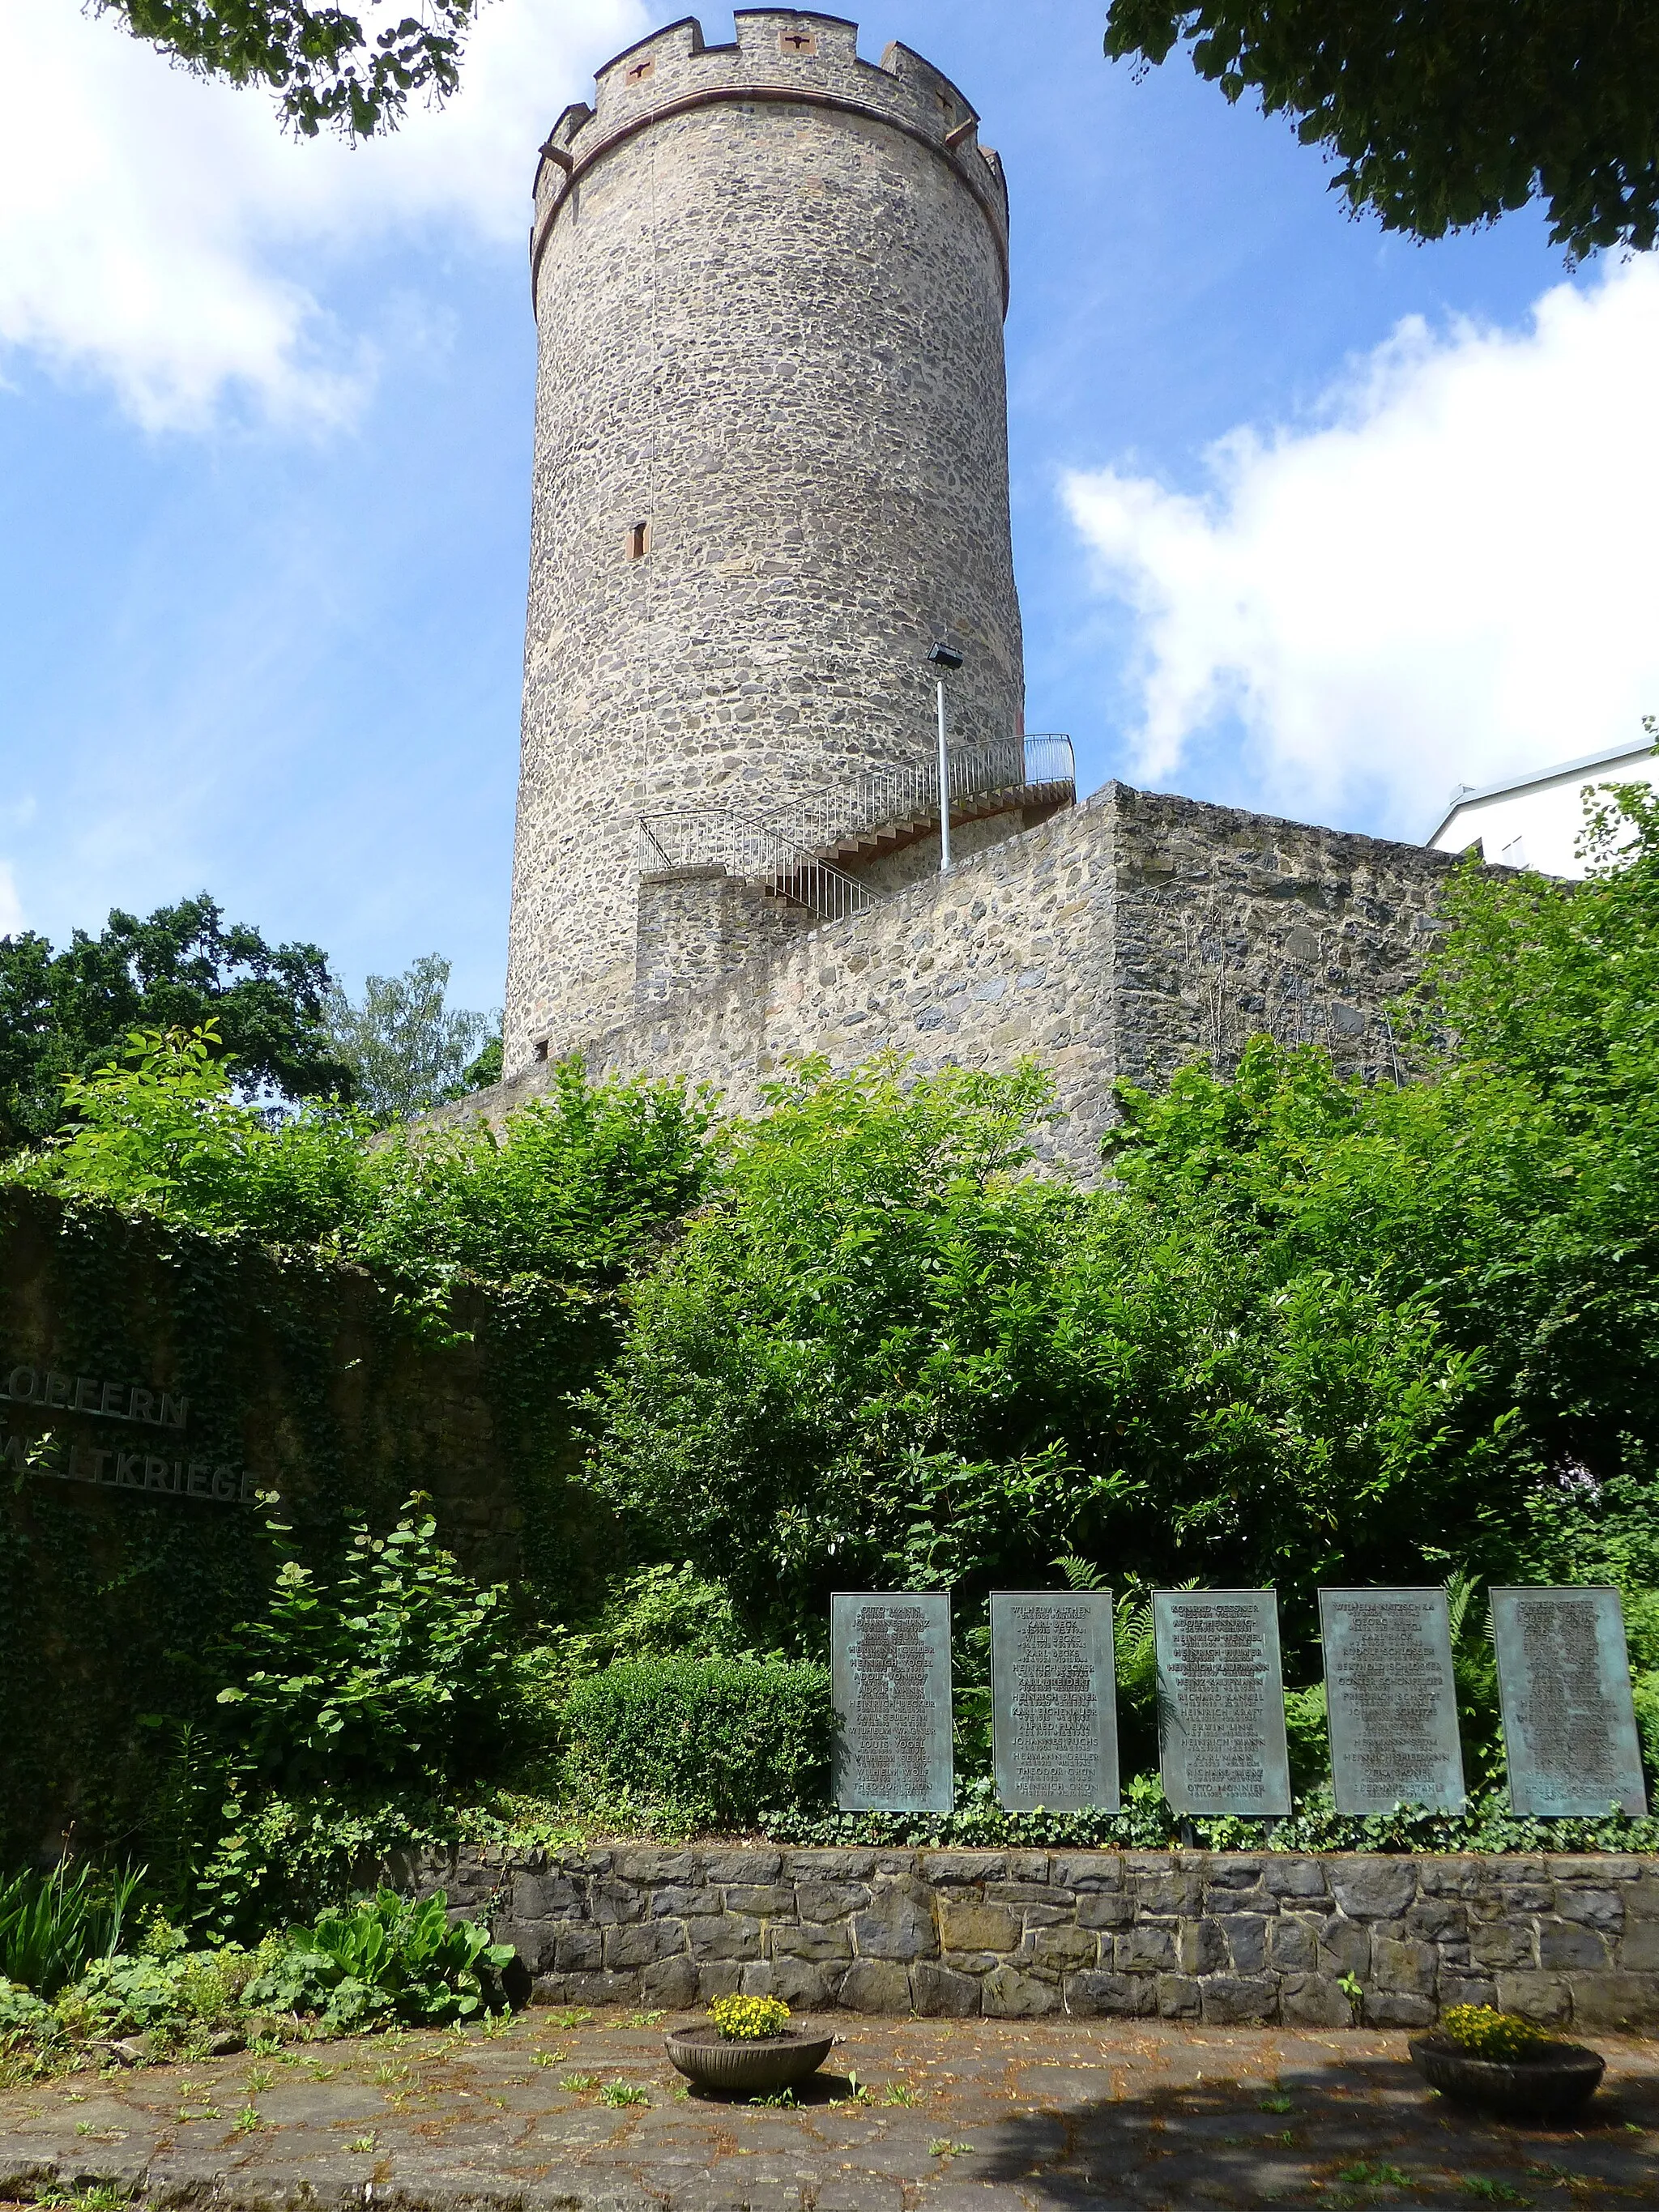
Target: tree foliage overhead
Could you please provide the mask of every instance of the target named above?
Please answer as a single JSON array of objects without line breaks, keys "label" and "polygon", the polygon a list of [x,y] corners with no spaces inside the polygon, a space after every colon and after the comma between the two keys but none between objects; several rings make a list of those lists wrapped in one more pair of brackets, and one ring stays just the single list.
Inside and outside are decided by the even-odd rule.
[{"label": "tree foliage overhead", "polygon": [[324,1014],[331,979],[325,953],[313,944],[290,943],[270,948],[258,928],[224,922],[221,908],[205,892],[140,919],[117,909],[96,939],[78,929],[63,951],[33,931],[0,939],[0,1145],[33,1141],[62,1126],[66,1117],[64,1083],[118,1059],[135,1030],[194,1030],[211,1020],[215,1057],[234,1057],[237,1084],[244,1097],[274,1089],[292,1098],[351,1093],[352,1073],[330,1042]]},{"label": "tree foliage overhead", "polygon": [[1179,40],[1189,44],[1194,67],[1233,101],[1254,88],[1266,113],[1287,113],[1304,144],[1322,144],[1341,164],[1334,182],[1357,211],[1369,206],[1386,228],[1433,240],[1450,230],[1489,222],[1539,197],[1547,207],[1551,240],[1576,258],[1613,245],[1650,249],[1659,237],[1659,13],[1648,0],[1110,0],[1105,42],[1108,57],[1160,64]]},{"label": "tree foliage overhead", "polygon": [[276,93],[283,121],[302,136],[313,137],[326,126],[354,139],[396,127],[413,92],[441,100],[456,89],[462,43],[481,0],[424,0],[417,15],[403,15],[379,24],[339,8],[310,9],[301,0],[94,0],[101,12],[115,15],[135,36],[153,45],[196,75],[265,86]]}]

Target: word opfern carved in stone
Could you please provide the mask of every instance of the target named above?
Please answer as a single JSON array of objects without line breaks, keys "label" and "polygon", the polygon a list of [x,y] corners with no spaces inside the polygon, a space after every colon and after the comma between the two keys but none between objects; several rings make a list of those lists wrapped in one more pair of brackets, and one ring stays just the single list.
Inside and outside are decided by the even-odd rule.
[{"label": "word opfern carved in stone", "polygon": [[224,1503],[250,1504],[257,1501],[258,1477],[251,1471],[200,1459],[171,1460],[143,1451],[91,1447],[68,1442],[49,1431],[33,1439],[15,1431],[0,1433],[0,1464],[67,1481]]},{"label": "word opfern carved in stone", "polygon": [[90,1414],[96,1417],[140,1422],[181,1430],[187,1425],[189,1397],[133,1383],[68,1375],[25,1364],[14,1366],[4,1378],[3,1395],[16,1404]]}]

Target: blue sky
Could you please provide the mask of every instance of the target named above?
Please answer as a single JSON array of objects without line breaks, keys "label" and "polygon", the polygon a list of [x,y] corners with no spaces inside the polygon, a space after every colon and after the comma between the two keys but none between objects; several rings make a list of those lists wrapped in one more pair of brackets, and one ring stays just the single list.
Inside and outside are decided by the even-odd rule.
[{"label": "blue sky", "polygon": [[[434,948],[452,957],[461,1003],[501,1003],[516,754],[533,358],[522,230],[537,140],[599,60],[673,12],[623,1],[492,0],[462,98],[383,149],[285,145],[263,96],[196,84],[64,0],[3,0],[15,35],[0,128],[0,926],[66,933],[207,887],[236,918],[324,945],[349,986]],[[1015,228],[1009,354],[1016,550],[1028,646],[1028,727],[1072,731],[1090,785],[1111,775],[1399,836],[1425,835],[1448,787],[1614,743],[1659,706],[1659,434],[1650,402],[1659,283],[1645,261],[1565,272],[1532,211],[1481,234],[1418,248],[1346,217],[1320,158],[1248,107],[1231,109],[1178,58],[1140,82],[1101,58],[1101,9],[1058,1],[1016,9],[913,0],[863,14],[861,52],[902,37],[957,80],[1008,166]]]}]

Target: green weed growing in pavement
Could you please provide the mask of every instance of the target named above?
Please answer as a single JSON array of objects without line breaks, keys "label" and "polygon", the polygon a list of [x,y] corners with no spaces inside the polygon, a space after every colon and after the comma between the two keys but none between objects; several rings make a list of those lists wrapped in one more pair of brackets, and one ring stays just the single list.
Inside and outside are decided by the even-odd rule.
[{"label": "green weed growing in pavement", "polygon": [[617,2081],[607,2084],[600,2093],[600,2100],[605,2105],[615,2107],[622,2107],[647,2105],[650,2102],[647,2091],[639,2085]]},{"label": "green weed growing in pavement", "polygon": [[1502,2205],[1527,2206],[1530,2201],[1525,2195],[1504,2182],[1481,2176],[1468,2176],[1462,2179],[1459,2185],[1463,2192],[1481,2201]]},{"label": "green weed growing in pavement", "polygon": [[250,2105],[243,2107],[238,2113],[234,2124],[236,2132],[245,2134],[258,2131],[263,2124],[262,2117],[257,2108]]},{"label": "green weed growing in pavement", "polygon": [[884,2106],[913,2107],[922,2102],[922,2094],[909,2085],[903,2083],[890,2083],[883,2094],[881,2100]]},{"label": "green weed growing in pavement", "polygon": [[1362,2160],[1340,2171],[1336,2178],[1339,2181],[1353,2185],[1376,2187],[1407,2187],[1411,2185],[1411,2177],[1396,2166],[1384,2162],[1373,2163]]},{"label": "green weed growing in pavement", "polygon": [[1293,2100],[1281,2092],[1261,2098],[1258,2108],[1264,2112],[1277,2114],[1290,2113],[1293,2109]]},{"label": "green weed growing in pavement", "polygon": [[131,2200],[131,2192],[114,2183],[94,2184],[81,2191],[66,2191],[56,2184],[48,2184],[36,2190],[29,2201],[42,2212],[122,2212]]},{"label": "green weed growing in pavement", "polygon": [[559,2085],[565,2091],[580,2094],[591,2092],[599,2087],[599,2077],[595,2075],[582,2073],[572,2073],[562,2077]]}]

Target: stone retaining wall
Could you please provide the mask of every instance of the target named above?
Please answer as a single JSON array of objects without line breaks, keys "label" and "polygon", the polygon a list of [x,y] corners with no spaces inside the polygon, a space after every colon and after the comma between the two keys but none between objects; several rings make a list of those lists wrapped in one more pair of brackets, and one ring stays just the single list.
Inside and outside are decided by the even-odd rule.
[{"label": "stone retaining wall", "polygon": [[1010,2018],[1060,2013],[1319,2026],[1425,2027],[1452,2003],[1494,2003],[1551,2026],[1601,2029],[1659,2023],[1659,1862],[1633,1856],[1583,1857],[836,1850],[623,1847],[514,1858],[479,1852],[414,1869],[422,1893],[444,1884],[454,1905],[489,1914],[499,1939],[516,1945],[543,2002],[621,2001],[678,2009],[735,1990],[779,1995],[798,2009]]}]

